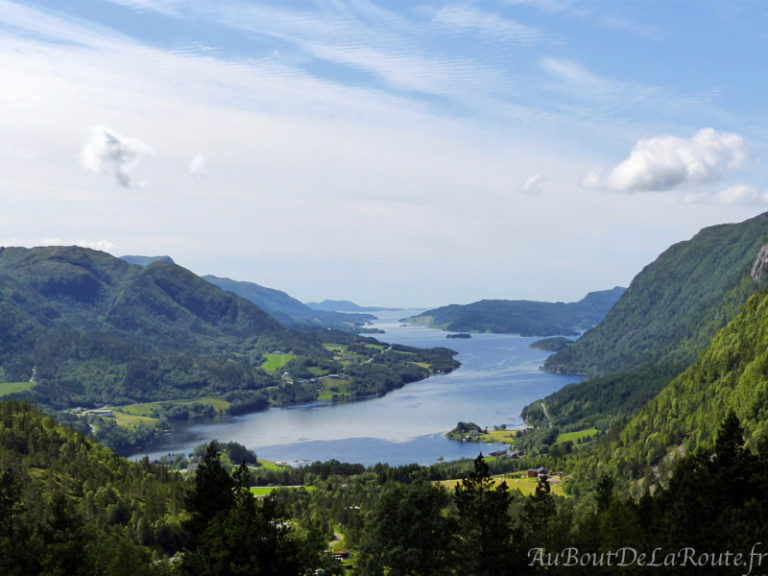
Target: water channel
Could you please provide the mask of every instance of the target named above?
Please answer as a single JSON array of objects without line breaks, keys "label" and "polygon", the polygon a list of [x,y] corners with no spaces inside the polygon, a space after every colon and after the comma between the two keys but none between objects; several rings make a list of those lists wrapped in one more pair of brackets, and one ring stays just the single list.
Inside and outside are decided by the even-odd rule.
[{"label": "water channel", "polygon": [[443,435],[460,421],[471,421],[483,426],[505,425],[511,428],[522,428],[521,410],[524,406],[580,379],[575,376],[550,374],[539,370],[548,354],[528,347],[538,339],[513,335],[475,334],[469,339],[446,339],[446,332],[429,328],[403,325],[399,319],[419,311],[380,312],[376,326],[386,333],[374,335],[381,341],[423,347],[443,346],[456,350],[462,366],[456,371],[410,384],[383,397],[348,403],[319,403],[283,408],[272,408],[263,412],[228,418],[222,421],[177,427],[149,457],[157,458],[170,452],[189,453],[199,444],[215,439],[223,442],[236,441],[255,451],[259,458],[292,463],[332,459],[369,465],[382,461],[396,466],[411,463],[427,465],[442,459],[474,458],[481,450],[487,453],[495,447],[447,440]]}]

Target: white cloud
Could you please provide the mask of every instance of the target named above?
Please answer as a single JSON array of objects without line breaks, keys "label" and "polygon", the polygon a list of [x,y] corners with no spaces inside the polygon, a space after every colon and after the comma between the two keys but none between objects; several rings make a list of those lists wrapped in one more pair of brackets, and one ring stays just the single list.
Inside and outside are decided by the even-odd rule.
[{"label": "white cloud", "polygon": [[768,201],[768,194],[765,192],[761,192],[756,188],[744,185],[734,185],[723,190],[717,193],[715,197],[719,203],[728,204],[753,204],[764,203]]},{"label": "white cloud", "polygon": [[599,169],[591,170],[582,181],[582,187],[593,189],[605,189],[619,192],[662,191],[717,182],[725,172],[740,167],[750,158],[749,148],[741,136],[731,133],[721,133],[709,128],[698,131],[690,140],[672,136],[663,136],[640,140],[635,146],[627,159],[619,164],[603,179]]},{"label": "white cloud", "polygon": [[117,246],[112,242],[105,240],[98,240],[94,241],[81,239],[75,243],[78,246],[106,252],[111,253]]},{"label": "white cloud", "polygon": [[733,185],[712,195],[701,193],[690,193],[685,195],[684,200],[689,203],[703,203],[733,205],[745,205],[768,204],[768,191],[761,191],[757,188],[746,185]]},{"label": "white cloud", "polygon": [[537,173],[526,179],[519,189],[524,194],[530,196],[539,196],[543,191],[543,183],[545,179],[541,174]]},{"label": "white cloud", "polygon": [[105,240],[91,240],[81,239],[77,241],[68,240],[55,236],[51,237],[48,236],[44,237],[17,237],[0,239],[0,246],[22,246],[29,247],[52,246],[66,246],[73,245],[108,252],[112,252],[116,247],[115,243]]},{"label": "white cloud", "polygon": [[205,158],[202,153],[198,153],[190,162],[189,167],[189,174],[194,177],[199,178],[204,178],[208,176],[208,171],[207,162]]},{"label": "white cloud", "polygon": [[94,173],[111,174],[115,177],[120,186],[129,187],[131,183],[130,175],[138,166],[144,157],[153,153],[151,148],[136,138],[125,137],[102,125],[98,125],[91,128],[89,138],[81,152],[80,160],[83,167]]}]

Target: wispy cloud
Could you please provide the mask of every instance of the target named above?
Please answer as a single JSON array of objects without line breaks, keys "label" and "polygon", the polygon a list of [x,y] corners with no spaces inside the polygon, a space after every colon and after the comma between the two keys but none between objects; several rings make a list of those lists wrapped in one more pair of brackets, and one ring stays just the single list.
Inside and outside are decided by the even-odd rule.
[{"label": "wispy cloud", "polygon": [[142,11],[153,12],[169,16],[179,16],[184,3],[179,0],[108,0],[115,4]]},{"label": "wispy cloud", "polygon": [[622,31],[637,37],[648,38],[656,40],[664,38],[668,35],[656,26],[641,24],[626,13],[627,5],[611,1],[603,2],[596,0],[503,0],[504,4],[512,6],[527,5],[548,14],[560,14],[568,16],[574,20],[590,23],[596,27]]},{"label": "wispy cloud", "polygon": [[558,93],[565,102],[576,103],[585,114],[606,117],[618,116],[625,117],[634,110],[640,107],[671,116],[698,111],[712,112],[713,101],[717,95],[717,89],[708,89],[690,93],[682,93],[673,89],[630,81],[599,74],[579,62],[550,56],[545,56],[539,59],[539,67],[554,81],[547,87],[550,91]]},{"label": "wispy cloud", "polygon": [[554,77],[567,83],[587,89],[590,91],[603,91],[612,88],[612,83],[608,80],[590,71],[582,65],[576,62],[550,57],[545,57],[540,60],[541,67]]},{"label": "wispy cloud", "polygon": [[750,151],[744,139],[736,134],[718,132],[710,128],[699,130],[690,140],[672,136],[663,136],[640,140],[633,149],[628,158],[613,168],[607,177],[603,179],[599,169],[589,171],[582,183],[585,187],[622,192],[653,191],[662,191],[702,184],[708,184],[718,181],[724,173],[741,166],[750,158]]},{"label": "wispy cloud", "polygon": [[541,30],[504,17],[497,13],[480,10],[469,4],[455,4],[440,8],[435,14],[433,20],[438,25],[460,32],[474,32],[493,40],[526,44],[531,44],[541,41],[545,35]]},{"label": "wispy cloud", "polygon": [[230,28],[248,31],[262,37],[270,37],[280,41],[284,50],[294,51],[293,63],[304,69],[313,69],[312,64],[319,61],[354,70],[357,74],[368,75],[368,80],[361,83],[374,90],[378,81],[384,89],[414,92],[445,97],[455,97],[472,77],[476,86],[488,79],[488,68],[477,61],[437,50],[430,45],[431,32],[428,27],[366,2],[337,1],[324,5],[324,9],[310,13],[281,6],[230,4],[220,4],[205,7],[204,15]]},{"label": "wispy cloud", "polygon": [[120,186],[130,187],[131,183],[130,175],[139,165],[143,158],[153,153],[150,147],[136,138],[123,136],[101,124],[90,128],[88,139],[81,152],[80,160],[83,167],[91,172],[112,175]]}]

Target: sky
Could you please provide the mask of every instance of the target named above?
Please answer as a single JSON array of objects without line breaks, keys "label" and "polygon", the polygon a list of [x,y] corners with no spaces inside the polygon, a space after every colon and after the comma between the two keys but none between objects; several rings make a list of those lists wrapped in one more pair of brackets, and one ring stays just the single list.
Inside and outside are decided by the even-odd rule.
[{"label": "sky", "polygon": [[120,255],[167,255],[195,273],[225,276],[282,290],[299,300],[348,299],[363,305],[429,307],[492,298],[575,301],[591,291],[623,286],[670,245],[690,238],[702,227],[747,219],[768,210],[768,74],[768,12],[762,2],[547,0],[408,1],[326,0],[0,0],[0,246],[81,245]]}]

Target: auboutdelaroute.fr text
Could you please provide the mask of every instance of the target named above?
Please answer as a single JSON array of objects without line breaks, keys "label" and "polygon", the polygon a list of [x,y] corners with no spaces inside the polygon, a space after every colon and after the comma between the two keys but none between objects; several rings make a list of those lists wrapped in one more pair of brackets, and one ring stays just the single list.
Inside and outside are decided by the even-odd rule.
[{"label": "auboutdelaroute.fr text", "polygon": [[719,552],[702,552],[690,547],[685,547],[675,551],[666,551],[662,548],[656,548],[649,552],[643,552],[631,547],[624,547],[604,552],[580,552],[578,548],[569,547],[557,552],[548,552],[543,548],[533,548],[528,551],[529,567],[613,567],[620,568],[633,566],[655,568],[692,567],[717,567],[742,569],[741,576],[753,576],[760,567],[768,565],[768,550],[761,552],[762,542],[757,542],[746,552],[723,551]]}]

